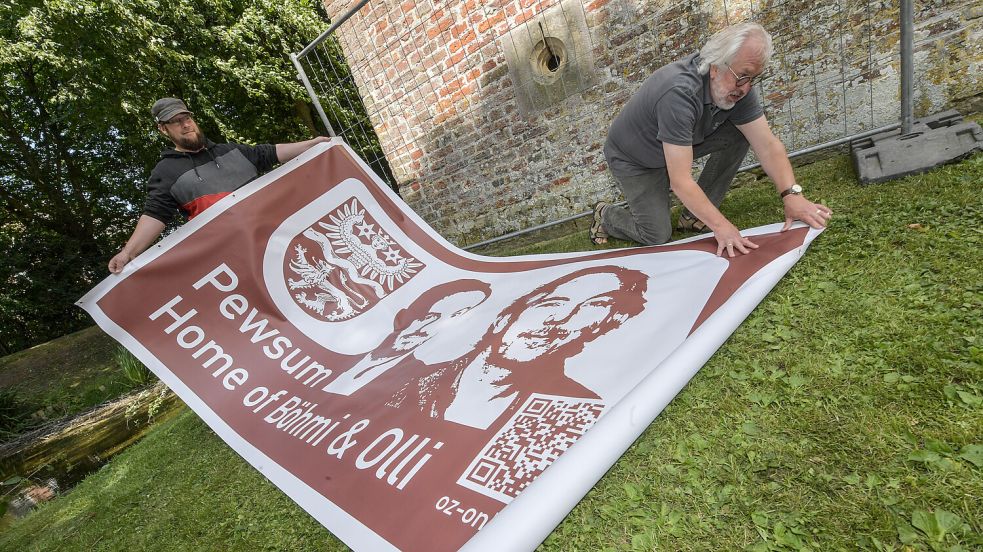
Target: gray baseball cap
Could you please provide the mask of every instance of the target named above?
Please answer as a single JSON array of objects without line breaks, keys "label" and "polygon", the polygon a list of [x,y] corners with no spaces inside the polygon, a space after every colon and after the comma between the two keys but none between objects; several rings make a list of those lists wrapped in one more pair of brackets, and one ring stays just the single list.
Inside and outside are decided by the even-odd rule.
[{"label": "gray baseball cap", "polygon": [[151,111],[154,118],[157,123],[165,123],[177,115],[185,113],[191,114],[191,112],[182,100],[175,98],[166,97],[160,99],[152,106]]}]

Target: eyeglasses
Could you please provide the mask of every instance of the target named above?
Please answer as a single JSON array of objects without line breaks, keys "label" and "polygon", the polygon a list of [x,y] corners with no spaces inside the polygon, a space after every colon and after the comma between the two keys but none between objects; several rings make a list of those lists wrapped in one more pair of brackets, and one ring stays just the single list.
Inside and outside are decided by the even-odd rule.
[{"label": "eyeglasses", "polygon": [[185,114],[172,118],[169,120],[162,123],[162,124],[167,125],[173,125],[182,126],[187,122],[193,120],[193,114]]},{"label": "eyeglasses", "polygon": [[726,65],[735,78],[735,85],[739,87],[749,83],[753,84],[759,81],[762,75],[751,76],[745,75],[739,75],[728,65]]}]

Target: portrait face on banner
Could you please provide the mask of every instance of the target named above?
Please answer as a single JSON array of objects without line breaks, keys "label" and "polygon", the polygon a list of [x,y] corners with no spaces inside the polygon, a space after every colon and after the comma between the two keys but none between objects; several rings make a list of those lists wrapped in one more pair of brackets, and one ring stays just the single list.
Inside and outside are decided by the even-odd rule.
[{"label": "portrait face on banner", "polygon": [[411,305],[397,314],[394,325],[397,330],[392,340],[391,349],[395,352],[403,352],[415,349],[428,341],[461,317],[484,302],[491,295],[491,288],[486,282],[468,279],[455,281],[438,286],[426,292]]},{"label": "portrait face on banner", "polygon": [[337,394],[351,395],[391,370],[397,370],[401,359],[408,358],[421,346],[455,322],[459,322],[468,313],[487,299],[491,293],[490,284],[474,279],[460,279],[434,286],[421,294],[410,305],[396,313],[393,323],[393,330],[378,347],[367,353],[352,367],[343,372],[325,387],[326,391]]},{"label": "portrait face on banner", "polygon": [[643,310],[645,301],[643,296],[647,288],[648,276],[638,271],[616,266],[607,266],[579,270],[541,286],[517,300],[499,315],[493,329],[493,357],[508,362],[529,362],[545,357],[567,358],[580,352],[586,344],[617,327]]},{"label": "portrait face on banner", "polygon": [[[454,365],[453,386],[445,386],[441,393],[454,395],[444,413],[444,419],[468,426],[484,429],[489,427],[507,411],[520,405],[533,393],[596,399],[596,393],[568,376],[564,369],[568,360],[575,357],[590,343],[616,329],[643,310],[649,276],[640,271],[614,265],[581,268],[547,282],[516,299],[499,314],[468,360]],[[445,373],[443,380],[450,380],[451,374]]]}]

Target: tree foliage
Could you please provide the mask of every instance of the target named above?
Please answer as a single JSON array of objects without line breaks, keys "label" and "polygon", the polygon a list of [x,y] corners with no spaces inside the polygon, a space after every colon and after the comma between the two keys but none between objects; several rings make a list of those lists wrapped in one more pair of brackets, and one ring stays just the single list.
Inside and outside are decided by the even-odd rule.
[{"label": "tree foliage", "polygon": [[105,261],[122,246],[140,212],[146,179],[162,148],[170,144],[158,133],[148,111],[159,96],[185,98],[205,133],[215,141],[273,143],[310,138],[317,131],[306,94],[288,57],[314,39],[329,24],[317,0],[284,0],[274,3],[252,0],[17,0],[0,8],[0,284],[0,355],[49,339],[88,323],[84,314],[72,303],[106,274]]}]

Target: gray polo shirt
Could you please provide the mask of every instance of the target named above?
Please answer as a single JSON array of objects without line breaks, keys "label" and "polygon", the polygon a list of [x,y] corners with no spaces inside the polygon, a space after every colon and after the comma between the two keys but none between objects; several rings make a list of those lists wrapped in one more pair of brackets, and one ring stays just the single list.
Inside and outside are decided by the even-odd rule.
[{"label": "gray polo shirt", "polygon": [[700,76],[697,69],[699,63],[698,52],[655,71],[630,99],[612,123],[604,148],[605,156],[612,174],[616,176],[638,176],[649,170],[666,166],[663,142],[678,145],[698,145],[728,119],[736,125],[749,123],[762,116],[763,111],[754,88],[730,110],[720,110],[712,103],[709,74]]}]

